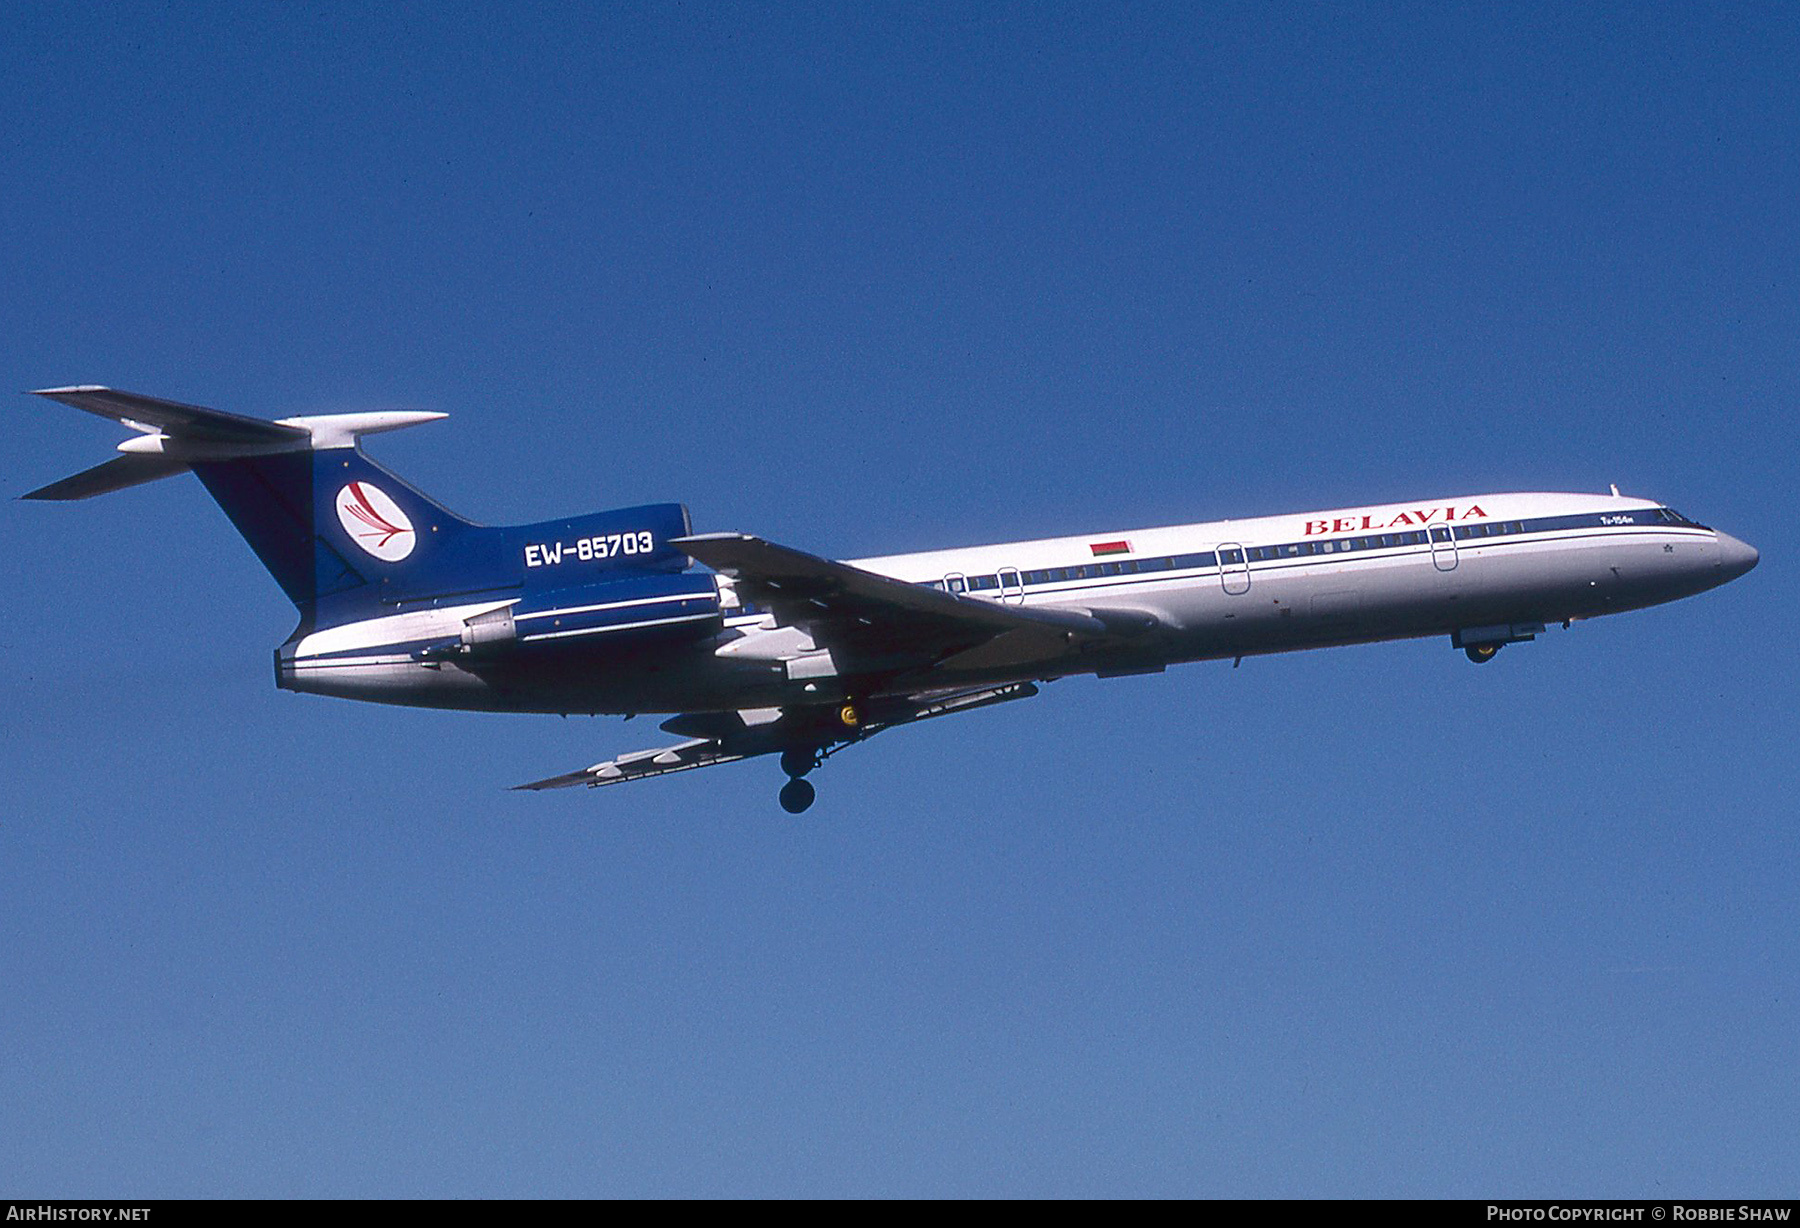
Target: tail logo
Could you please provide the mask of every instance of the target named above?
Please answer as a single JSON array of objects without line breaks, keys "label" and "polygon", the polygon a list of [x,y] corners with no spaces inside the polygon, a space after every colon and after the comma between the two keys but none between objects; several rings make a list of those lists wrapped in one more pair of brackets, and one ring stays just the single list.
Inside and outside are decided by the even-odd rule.
[{"label": "tail logo", "polygon": [[384,562],[398,562],[408,557],[414,549],[416,536],[410,520],[395,502],[379,488],[368,482],[351,482],[339,491],[335,503],[339,520],[351,540],[365,552]]}]

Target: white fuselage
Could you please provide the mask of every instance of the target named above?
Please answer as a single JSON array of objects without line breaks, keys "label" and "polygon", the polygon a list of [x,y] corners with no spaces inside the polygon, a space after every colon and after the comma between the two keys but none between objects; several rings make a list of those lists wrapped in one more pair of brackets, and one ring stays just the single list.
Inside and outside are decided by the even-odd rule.
[{"label": "white fuselage", "polygon": [[[1620,608],[1627,592],[1662,592],[1668,583],[1716,561],[1717,535],[1709,529],[1654,520],[1659,504],[1625,497],[1531,493],[1476,496],[1321,511],[854,560],[852,564],[911,582],[959,585],[1004,575],[1008,587],[972,590],[972,595],[1033,604],[1144,610],[1169,627],[1217,635],[1281,619],[1348,616],[1371,625],[1422,608],[1440,612],[1450,626],[1461,622],[1459,605],[1551,600],[1578,617]],[[1521,525],[1519,532],[1471,536],[1490,525]],[[1144,561],[1166,559],[1191,565],[1144,570]],[[1563,526],[1543,522],[1587,517],[1599,523]]]},{"label": "white fuselage", "polygon": [[[560,663],[554,676],[533,676],[533,698],[495,672],[418,658],[407,646],[460,632],[471,613],[460,607],[416,611],[397,637],[366,623],[311,633],[284,647],[285,668],[308,679],[301,689],[400,703],[556,711],[617,712],[743,709],[819,701],[890,686],[896,691],[1085,673],[1141,673],[1179,662],[1441,633],[1466,646],[1525,640],[1545,625],[1657,604],[1716,587],[1755,565],[1754,549],[1643,499],[1576,494],[1517,493],[1473,496],[1074,536],[851,560],[854,567],[995,602],[1083,611],[1122,627],[1142,629],[1123,647],[1089,657],[941,665],[880,678],[795,666],[819,651],[805,633],[739,601],[729,580],[718,576],[719,618],[704,638],[605,657],[610,630],[587,637],[602,664],[588,670]],[[557,622],[555,608],[530,613],[540,627]]]}]

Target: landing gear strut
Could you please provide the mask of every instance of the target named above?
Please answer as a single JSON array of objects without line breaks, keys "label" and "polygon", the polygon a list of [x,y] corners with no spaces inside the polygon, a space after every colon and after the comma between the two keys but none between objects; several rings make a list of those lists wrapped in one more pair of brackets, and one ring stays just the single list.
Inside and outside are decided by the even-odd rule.
[{"label": "landing gear strut", "polygon": [[809,808],[815,799],[816,792],[811,783],[797,776],[790,779],[781,789],[778,796],[779,802],[783,809],[790,814],[800,814]]},{"label": "landing gear strut", "polygon": [[804,778],[834,752],[866,735],[863,710],[855,700],[844,700],[836,710],[834,727],[829,730],[815,728],[811,731],[821,739],[814,745],[791,745],[780,753],[781,770],[791,779],[779,790],[778,799],[783,809],[791,814],[801,814],[813,804],[816,794],[815,787]]},{"label": "landing gear strut", "polygon": [[816,748],[792,747],[783,751],[780,757],[780,767],[790,778],[779,792],[778,799],[783,809],[791,814],[799,814],[807,810],[815,800],[816,792],[814,786],[803,778],[820,764],[822,756]]},{"label": "landing gear strut", "polygon": [[1499,650],[1500,645],[1496,643],[1471,644],[1464,648],[1465,654],[1472,663],[1481,664],[1492,660]]}]

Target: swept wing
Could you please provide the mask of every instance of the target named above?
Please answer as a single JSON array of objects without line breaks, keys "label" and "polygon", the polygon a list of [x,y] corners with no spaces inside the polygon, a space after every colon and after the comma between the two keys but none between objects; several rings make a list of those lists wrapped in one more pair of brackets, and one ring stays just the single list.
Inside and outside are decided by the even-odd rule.
[{"label": "swept wing", "polygon": [[668,732],[699,734],[674,745],[632,752],[579,770],[515,787],[528,791],[584,785],[595,787],[732,762],[769,753],[797,752],[809,766],[813,759],[896,726],[1036,695],[1039,688],[1030,682],[1006,686],[929,691],[909,696],[886,697],[852,710],[855,724],[846,724],[844,707],[814,706],[678,715],[661,724]]},{"label": "swept wing", "polygon": [[744,534],[704,534],[671,542],[695,559],[732,578],[739,593],[772,610],[782,624],[799,626],[850,664],[908,658],[946,670],[1051,660],[1075,652],[1099,648],[1148,629],[1155,621],[1139,615],[1011,605],[913,584]]}]

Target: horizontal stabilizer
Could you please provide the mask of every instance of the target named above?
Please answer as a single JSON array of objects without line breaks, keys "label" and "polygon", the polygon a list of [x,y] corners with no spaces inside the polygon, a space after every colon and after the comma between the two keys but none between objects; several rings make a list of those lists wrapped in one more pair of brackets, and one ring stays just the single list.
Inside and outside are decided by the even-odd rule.
[{"label": "horizontal stabilizer", "polygon": [[310,438],[307,429],[98,386],[78,386],[35,391],[34,395],[42,396],[148,433],[159,432],[181,439],[221,443],[252,444],[294,443]]},{"label": "horizontal stabilizer", "polygon": [[157,455],[124,455],[20,496],[29,500],[60,501],[83,499],[145,483],[185,471],[189,467],[183,460]]},{"label": "horizontal stabilizer", "polygon": [[304,416],[270,421],[99,386],[84,385],[38,390],[35,394],[117,422],[138,433],[117,446],[123,456],[21,496],[33,500],[71,500],[91,497],[199,468],[204,482],[208,465],[289,453],[355,448],[361,436],[442,419],[443,413],[411,410],[387,410]]}]

